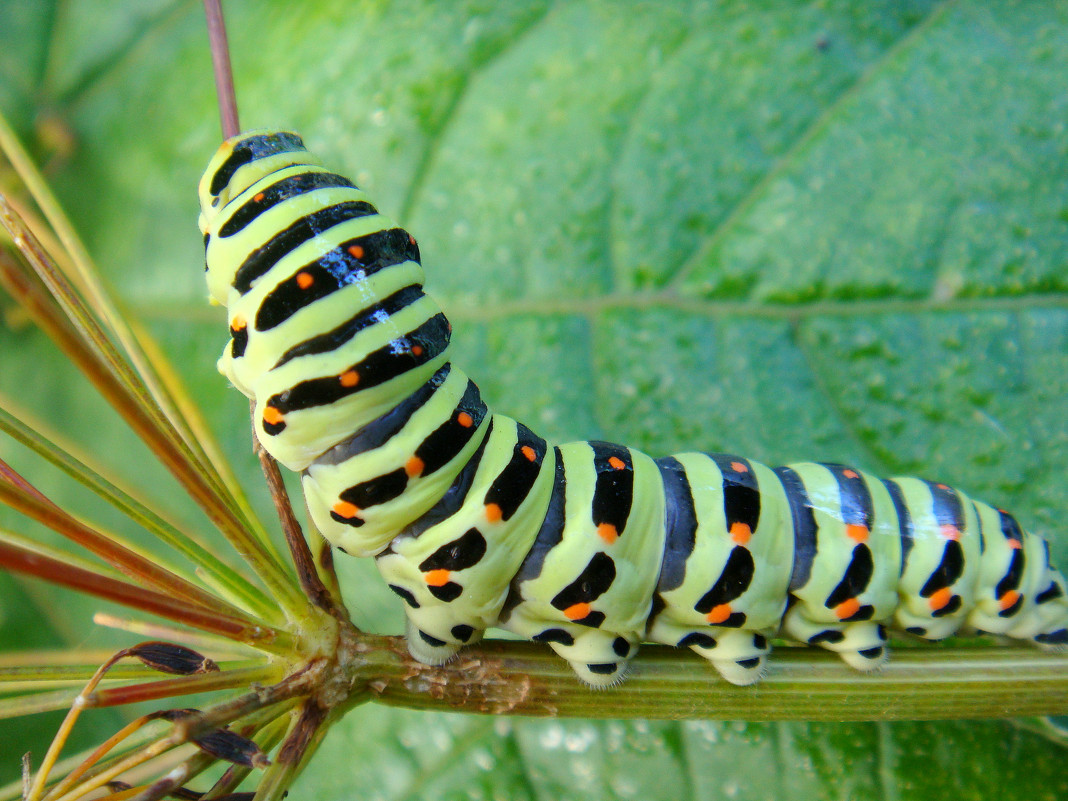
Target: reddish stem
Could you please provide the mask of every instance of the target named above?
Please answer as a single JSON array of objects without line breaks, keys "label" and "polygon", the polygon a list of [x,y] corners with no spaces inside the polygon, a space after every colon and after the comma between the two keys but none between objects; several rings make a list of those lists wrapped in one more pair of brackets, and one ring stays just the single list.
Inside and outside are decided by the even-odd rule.
[{"label": "reddish stem", "polygon": [[0,501],[56,531],[71,541],[94,553],[134,580],[152,585],[156,590],[172,594],[189,602],[208,609],[221,608],[235,618],[245,618],[243,613],[211,594],[117,543],[110,538],[75,519],[41,493],[0,458]]},{"label": "reddish stem", "polygon": [[171,678],[120,687],[97,690],[86,696],[86,707],[109,707],[204,692],[243,688],[255,683],[263,683],[271,680],[272,675],[277,675],[278,669],[262,665],[193,676]]},{"label": "reddish stem", "polygon": [[306,596],[318,607],[330,613],[335,613],[335,608],[330,592],[324,584],[316,568],[315,563],[299,523],[296,518],[277,463],[257,440],[255,449],[280,521],[296,570],[298,580]]},{"label": "reddish stem", "polygon": [[211,611],[126,582],[101,575],[0,541],[0,566],[28,575],[32,575],[69,588],[207,631],[269,651],[287,653],[291,650],[291,639],[283,632],[264,625],[253,625],[225,614]]},{"label": "reddish stem", "polygon": [[219,107],[223,137],[228,138],[237,135],[240,131],[233,77],[226,30],[220,0],[205,0],[205,7]]}]

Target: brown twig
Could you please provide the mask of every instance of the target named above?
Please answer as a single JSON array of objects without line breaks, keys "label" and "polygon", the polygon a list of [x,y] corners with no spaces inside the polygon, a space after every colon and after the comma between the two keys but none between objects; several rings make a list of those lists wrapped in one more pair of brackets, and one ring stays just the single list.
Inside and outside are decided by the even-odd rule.
[{"label": "brown twig", "polygon": [[334,604],[331,594],[321,579],[315,565],[315,561],[305,539],[300,525],[296,518],[277,463],[263,447],[253,431],[254,442],[254,450],[258,458],[280,521],[297,573],[297,577],[302,589],[311,602],[324,611],[334,613]]},{"label": "brown twig", "polygon": [[322,707],[313,699],[308,699],[305,703],[300,716],[280,750],[277,758],[279,763],[298,764],[305,758],[306,752],[314,734],[321,727],[327,716],[328,710]]},{"label": "brown twig", "polygon": [[329,717],[329,710],[321,706],[313,699],[309,699],[304,702],[299,718],[293,721],[274,763],[267,770],[257,788],[257,797],[266,801],[278,801],[285,797],[288,788],[293,780],[317,749],[322,740],[326,730],[325,725]]}]

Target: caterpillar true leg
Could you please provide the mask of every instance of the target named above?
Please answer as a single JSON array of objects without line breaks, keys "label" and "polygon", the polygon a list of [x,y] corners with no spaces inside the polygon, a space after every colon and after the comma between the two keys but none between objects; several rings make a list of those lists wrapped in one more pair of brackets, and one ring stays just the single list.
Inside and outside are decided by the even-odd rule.
[{"label": "caterpillar true leg", "polygon": [[495,625],[554,647],[590,685],[619,682],[642,640],[693,648],[735,685],[759,680],[773,633],[830,649],[861,671],[878,667],[887,659],[887,624],[935,640],[968,626],[1054,648],[1068,647],[1068,600],[1064,578],[1050,567],[1046,542],[1022,530],[1012,517],[946,486],[911,478],[884,480],[843,465],[804,463],[775,468],[729,454],[684,453],[655,460],[635,449],[605,442],[548,443],[522,424],[488,409],[475,386],[449,359],[450,324],[423,288],[416,240],[383,216],[351,182],[324,169],[293,132],[263,131],[232,138],[214,156],[199,187],[209,290],[227,308],[231,338],[218,366],[256,405],[257,433],[265,448],[288,468],[300,471],[313,521],[326,538],[352,555],[374,556],[387,585],[405,602],[410,652],[423,663],[440,664]]}]

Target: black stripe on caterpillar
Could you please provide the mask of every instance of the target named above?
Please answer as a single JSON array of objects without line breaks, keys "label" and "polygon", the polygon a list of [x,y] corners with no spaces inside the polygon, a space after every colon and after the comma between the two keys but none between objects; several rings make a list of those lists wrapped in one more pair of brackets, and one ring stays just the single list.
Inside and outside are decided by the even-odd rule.
[{"label": "black stripe on caterpillar", "polygon": [[1068,645],[1068,597],[1064,578],[1050,566],[1046,542],[1022,530],[1012,516],[944,485],[913,478],[881,479],[842,465],[804,463],[775,468],[728,454],[681,453],[658,460],[625,446],[596,441],[550,445],[519,422],[488,410],[474,384],[447,359],[451,328],[435,302],[425,294],[417,244],[347,180],[324,169],[293,132],[259,131],[229,139],[212,159],[199,188],[211,296],[227,306],[231,335],[219,369],[256,404],[257,432],[265,448],[286,467],[300,472],[313,522],[330,542],[354,555],[375,556],[381,575],[406,605],[409,650],[420,661],[439,665],[494,625],[551,646],[591,685],[618,682],[643,640],[691,647],[733,684],[750,684],[760,678],[772,635],[829,648],[858,670],[871,670],[885,663],[887,626],[935,641],[963,629],[990,632],[1057,649]]}]

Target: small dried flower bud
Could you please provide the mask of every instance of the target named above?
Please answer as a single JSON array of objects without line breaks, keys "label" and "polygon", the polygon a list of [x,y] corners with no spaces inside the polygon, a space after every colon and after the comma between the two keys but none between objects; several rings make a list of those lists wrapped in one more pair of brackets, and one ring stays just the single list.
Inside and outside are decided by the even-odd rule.
[{"label": "small dried flower bud", "polygon": [[246,767],[261,768],[268,766],[271,762],[254,741],[239,735],[227,729],[216,729],[192,740],[202,750],[210,755],[222,760]]},{"label": "small dried flower bud", "polygon": [[137,658],[148,667],[168,674],[187,675],[218,671],[219,667],[215,662],[192,649],[178,644],[156,641],[142,643],[127,650],[127,654]]}]

